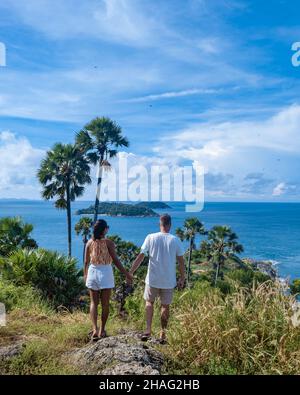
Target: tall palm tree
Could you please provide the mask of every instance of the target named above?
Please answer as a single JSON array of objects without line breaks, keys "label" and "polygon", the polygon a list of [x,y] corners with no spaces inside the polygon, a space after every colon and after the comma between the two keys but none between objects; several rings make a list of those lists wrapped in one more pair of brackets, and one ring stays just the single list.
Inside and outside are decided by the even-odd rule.
[{"label": "tall palm tree", "polygon": [[216,268],[215,281],[215,285],[216,287],[221,267],[225,264],[226,260],[231,259],[240,262],[236,254],[239,254],[243,252],[243,246],[237,242],[238,236],[232,231],[230,227],[226,226],[214,226],[208,233],[208,241],[205,246],[206,250],[210,252],[209,253],[210,260]]},{"label": "tall palm tree", "polygon": [[89,217],[82,217],[77,223],[75,226],[75,231],[77,235],[82,235],[83,245],[84,243],[83,254],[83,259],[84,261],[85,254],[85,250],[88,239],[91,237],[91,230],[93,222],[93,220]]},{"label": "tall palm tree", "polygon": [[199,220],[195,217],[191,218],[189,218],[185,220],[183,227],[184,228],[177,228],[176,230],[176,234],[180,239],[181,241],[185,241],[183,240],[189,241],[189,253],[188,260],[187,279],[187,283],[189,286],[189,281],[191,269],[191,262],[193,249],[195,249],[195,237],[199,234],[203,235],[206,234],[204,227],[201,221]]},{"label": "tall palm tree", "polygon": [[129,147],[129,142],[126,137],[123,136],[121,127],[116,123],[110,119],[105,117],[97,117],[85,126],[84,129],[77,133],[76,140],[76,144],[79,148],[86,156],[91,164],[98,165],[97,184],[94,217],[94,222],[96,222],[98,215],[98,210],[100,198],[101,186],[103,171],[111,166],[108,160],[116,156],[120,147]]},{"label": "tall palm tree", "polygon": [[33,229],[33,225],[28,223],[24,223],[20,217],[5,217],[0,219],[0,255],[5,256],[9,255],[10,253],[19,248],[26,248],[33,249],[38,247],[36,242],[31,236]]},{"label": "tall palm tree", "polygon": [[46,201],[57,197],[55,204],[56,208],[66,210],[67,214],[68,244],[68,253],[71,257],[71,202],[75,201],[76,198],[82,196],[84,192],[84,185],[91,183],[89,162],[75,145],[58,143],[51,150],[47,152],[46,157],[41,163],[41,165],[37,175],[40,182],[43,186],[42,196]]}]

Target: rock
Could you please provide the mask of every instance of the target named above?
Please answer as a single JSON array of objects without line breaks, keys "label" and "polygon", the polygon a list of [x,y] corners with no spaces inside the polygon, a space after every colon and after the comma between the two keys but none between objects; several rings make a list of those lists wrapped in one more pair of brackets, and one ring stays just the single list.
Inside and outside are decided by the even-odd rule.
[{"label": "rock", "polygon": [[138,363],[134,363],[124,364],[121,363],[113,367],[105,369],[100,373],[103,375],[160,375],[160,371],[152,368],[151,366],[142,366]]},{"label": "rock", "polygon": [[160,374],[163,363],[163,358],[162,354],[153,348],[148,346],[139,340],[138,335],[134,332],[104,338],[95,343],[91,343],[83,348],[75,350],[68,354],[69,361],[77,365],[82,372],[86,374],[125,375],[139,375],[143,374],[156,375]]},{"label": "rock", "polygon": [[0,347],[0,361],[8,360],[9,359],[19,355],[22,352],[25,345],[23,342],[16,342],[18,343],[7,345],[9,346]]}]

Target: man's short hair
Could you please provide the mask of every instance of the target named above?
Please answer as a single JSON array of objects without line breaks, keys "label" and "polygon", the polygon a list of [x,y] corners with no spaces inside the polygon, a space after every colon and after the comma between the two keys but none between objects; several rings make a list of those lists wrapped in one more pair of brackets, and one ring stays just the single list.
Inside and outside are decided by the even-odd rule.
[{"label": "man's short hair", "polygon": [[160,224],[164,227],[171,226],[171,216],[168,214],[164,214],[160,216]]}]

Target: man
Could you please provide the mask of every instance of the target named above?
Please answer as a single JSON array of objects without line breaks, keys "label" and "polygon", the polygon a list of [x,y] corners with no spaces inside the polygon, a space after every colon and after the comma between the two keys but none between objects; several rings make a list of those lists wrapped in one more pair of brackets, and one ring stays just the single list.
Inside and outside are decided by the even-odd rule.
[{"label": "man", "polygon": [[130,273],[133,275],[143,261],[145,255],[149,255],[149,263],[146,281],[144,296],[146,303],[146,319],[147,327],[145,332],[142,336],[142,341],[147,341],[151,335],[152,322],[155,299],[159,297],[161,304],[161,326],[160,341],[162,344],[166,342],[166,332],[169,316],[169,307],[172,301],[173,291],[176,286],[176,260],[178,261],[180,277],[178,283],[178,288],[183,289],[185,282],[185,267],[183,257],[184,253],[182,245],[179,239],[170,233],[171,225],[171,217],[167,214],[160,216],[160,232],[148,235],[145,240],[141,248],[141,252],[133,263]]}]

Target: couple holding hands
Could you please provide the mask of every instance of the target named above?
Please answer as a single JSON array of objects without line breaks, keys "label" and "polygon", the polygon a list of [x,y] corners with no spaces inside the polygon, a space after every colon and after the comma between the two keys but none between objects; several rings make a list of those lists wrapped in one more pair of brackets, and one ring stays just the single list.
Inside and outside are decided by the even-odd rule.
[{"label": "couple holding hands", "polygon": [[[161,326],[160,341],[162,344],[166,342],[166,332],[169,316],[169,308],[172,301],[174,288],[178,285],[181,290],[185,284],[185,268],[183,256],[184,252],[181,241],[175,236],[170,233],[171,225],[171,217],[167,214],[160,216],[160,232],[149,234],[146,238],[142,246],[139,254],[135,260],[129,272],[124,268],[117,255],[114,242],[106,238],[109,228],[108,224],[103,220],[99,220],[95,223],[93,231],[93,236],[87,243],[85,252],[84,275],[86,285],[90,292],[91,303],[90,306],[90,315],[93,327],[92,340],[97,340],[106,336],[105,326],[109,315],[109,305],[111,294],[111,290],[115,287],[112,265],[113,262],[118,270],[125,275],[126,279],[128,285],[132,285],[134,272],[139,268],[145,256],[148,256],[149,262],[145,285],[144,297],[146,304],[146,329],[140,338],[144,341],[147,341],[151,335],[152,320],[155,300],[159,297],[161,304]],[[102,309],[101,314],[101,327],[98,326],[98,307],[100,300]],[[180,275],[178,283],[176,281],[176,262],[178,262]]]}]

